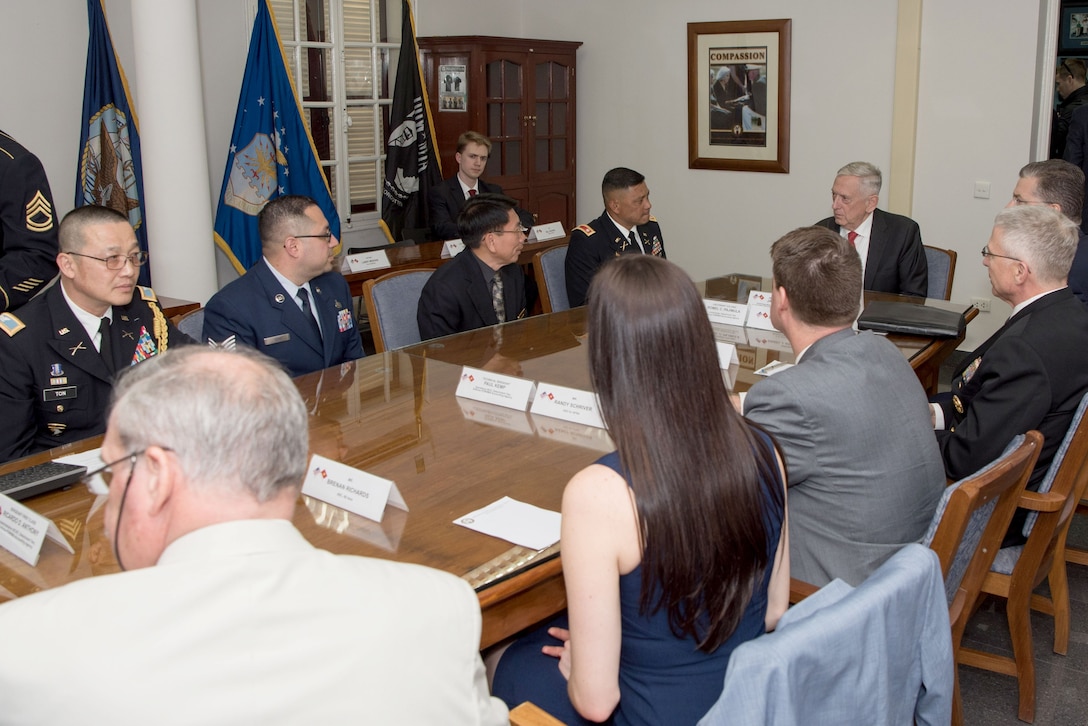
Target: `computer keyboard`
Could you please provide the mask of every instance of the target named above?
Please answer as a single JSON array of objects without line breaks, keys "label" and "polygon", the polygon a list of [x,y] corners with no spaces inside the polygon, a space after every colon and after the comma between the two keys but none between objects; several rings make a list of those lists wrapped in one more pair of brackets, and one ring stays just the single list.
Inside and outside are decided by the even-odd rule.
[{"label": "computer keyboard", "polygon": [[11,473],[0,475],[0,493],[17,500],[24,499],[66,487],[78,482],[87,471],[86,467],[52,461],[25,468]]}]

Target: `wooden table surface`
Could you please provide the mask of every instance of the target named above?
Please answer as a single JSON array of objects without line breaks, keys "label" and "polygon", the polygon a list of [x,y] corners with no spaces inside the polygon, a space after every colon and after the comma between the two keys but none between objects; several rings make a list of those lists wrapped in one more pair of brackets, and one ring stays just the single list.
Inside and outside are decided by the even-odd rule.
[{"label": "wooden table surface", "polygon": [[[380,524],[303,495],[294,513],[294,523],[313,544],[337,553],[365,555],[427,565],[464,577],[477,589],[485,617],[481,646],[488,646],[562,610],[565,601],[558,547],[539,554],[453,524],[453,519],[507,496],[558,512],[563,488],[573,474],[613,448],[605,431],[457,398],[455,392],[463,365],[486,368],[542,382],[588,389],[584,307],[433,340],[399,351],[379,355],[295,379],[311,411],[311,451],[395,481],[411,511],[388,508]],[[76,549],[74,557],[47,539],[38,566],[33,568],[0,549],[0,601],[118,569],[103,528],[103,497],[95,498],[82,484],[25,501],[29,507],[53,519]],[[736,390],[746,390],[756,379],[752,371],[772,360],[793,357],[771,333],[715,326],[720,339],[746,334],[755,344],[737,345],[742,365],[734,372]],[[948,341],[891,336],[920,375],[938,365]],[[0,473],[99,445],[94,439],[0,465]]]}]

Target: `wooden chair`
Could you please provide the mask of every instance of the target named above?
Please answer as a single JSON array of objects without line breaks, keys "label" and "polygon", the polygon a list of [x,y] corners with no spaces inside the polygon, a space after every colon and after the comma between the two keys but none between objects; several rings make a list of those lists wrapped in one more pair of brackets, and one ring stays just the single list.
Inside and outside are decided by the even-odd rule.
[{"label": "wooden chair", "polygon": [[[1042,435],[1033,431],[1014,438],[999,458],[979,471],[950,485],[943,493],[923,542],[938,555],[944,580],[952,633],[953,653],[958,655],[963,633],[983,581],[996,554],[1041,449]],[[791,578],[790,601],[796,603],[815,592],[816,586]],[[963,724],[963,718],[957,673],[953,696],[953,724]]]},{"label": "wooden chair", "polygon": [[951,294],[957,257],[956,251],[923,245],[928,267],[928,282],[927,297],[939,299],[949,300]]},{"label": "wooden chair", "polygon": [[511,726],[564,726],[563,722],[557,719],[532,703],[527,701],[518,706],[510,711],[510,722]]},{"label": "wooden chair", "polygon": [[546,313],[566,310],[570,309],[565,283],[565,260],[568,246],[564,244],[536,253],[533,258],[533,269],[540,295],[542,310]]},{"label": "wooden chair", "polygon": [[[1076,564],[1084,566],[1088,566],[1088,550],[1077,548],[1067,547],[1066,552],[1066,559],[1067,563]],[[1075,515],[1088,515],[1088,499],[1082,498],[1078,504],[1075,511]]]},{"label": "wooden chair", "polygon": [[[937,552],[945,582],[945,589],[952,632],[952,648],[958,662],[963,634],[986,575],[995,557],[1040,452],[1043,438],[1036,430],[1024,435],[1015,437],[1000,457],[990,465],[948,487],[939,502],[929,529],[921,542]],[[953,698],[952,723],[958,726],[963,723],[957,668]]]},{"label": "wooden chair", "polygon": [[202,338],[202,333],[205,309],[202,307],[178,316],[173,322],[180,332],[188,336],[198,343],[207,343]]},{"label": "wooden chair", "polygon": [[421,342],[416,316],[418,303],[422,289],[434,270],[430,269],[408,269],[393,272],[365,282],[363,290],[364,301],[373,334],[376,353],[392,350]]},{"label": "wooden chair", "polygon": [[[1084,495],[1088,477],[1088,424],[1085,420],[1088,397],[1086,393],[1073,417],[1070,426],[1037,492],[1027,491],[1022,494],[1018,506],[1031,511],[1022,531],[1027,539],[1024,545],[1000,549],[982,583],[981,593],[1008,599],[1006,613],[1014,654],[1013,658],[967,648],[960,650],[960,663],[1017,677],[1019,690],[1018,719],[1032,723],[1035,711],[1035,676],[1030,614],[1032,609],[1055,617],[1053,652],[1064,655],[1067,651],[1070,623],[1068,592],[1065,564],[1065,543],[1074,508]],[[1051,598],[1031,593],[1045,579],[1049,581]]]}]

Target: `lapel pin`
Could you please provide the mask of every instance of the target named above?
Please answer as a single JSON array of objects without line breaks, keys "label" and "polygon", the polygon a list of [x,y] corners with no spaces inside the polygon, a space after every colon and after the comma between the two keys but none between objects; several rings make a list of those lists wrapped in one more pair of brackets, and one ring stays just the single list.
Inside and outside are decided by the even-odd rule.
[{"label": "lapel pin", "polygon": [[274,299],[276,303],[282,304],[285,300],[285,296],[279,293],[275,295]]}]

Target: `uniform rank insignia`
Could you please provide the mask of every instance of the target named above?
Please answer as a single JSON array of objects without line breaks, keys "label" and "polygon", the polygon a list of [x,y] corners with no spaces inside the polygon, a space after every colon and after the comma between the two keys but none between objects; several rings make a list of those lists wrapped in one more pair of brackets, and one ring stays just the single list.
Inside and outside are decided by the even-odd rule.
[{"label": "uniform rank insignia", "polygon": [[41,190],[38,190],[25,208],[26,213],[25,220],[27,231],[34,233],[40,233],[48,231],[54,227],[52,208],[48,200]]},{"label": "uniform rank insignia", "polygon": [[0,327],[9,337],[14,335],[26,327],[21,320],[10,313],[2,313],[0,316]]},{"label": "uniform rank insignia", "polygon": [[957,413],[962,414],[964,413],[964,408],[961,399],[955,394],[952,398],[952,402],[955,409]]},{"label": "uniform rank insignia", "polygon": [[210,338],[208,340],[209,347],[213,349],[232,350],[236,350],[236,335],[232,334],[221,342],[217,342]]},{"label": "uniform rank insignia", "polygon": [[142,325],[135,349],[131,364],[135,364],[143,361],[153,356],[158,352],[154,342],[144,326]]},{"label": "uniform rank insignia", "polygon": [[337,320],[339,332],[344,332],[351,329],[354,325],[352,311],[348,309],[340,309],[337,314]]},{"label": "uniform rank insignia", "polygon": [[584,224],[574,228],[580,231],[587,236],[591,236],[597,232],[591,227],[588,225]]}]

